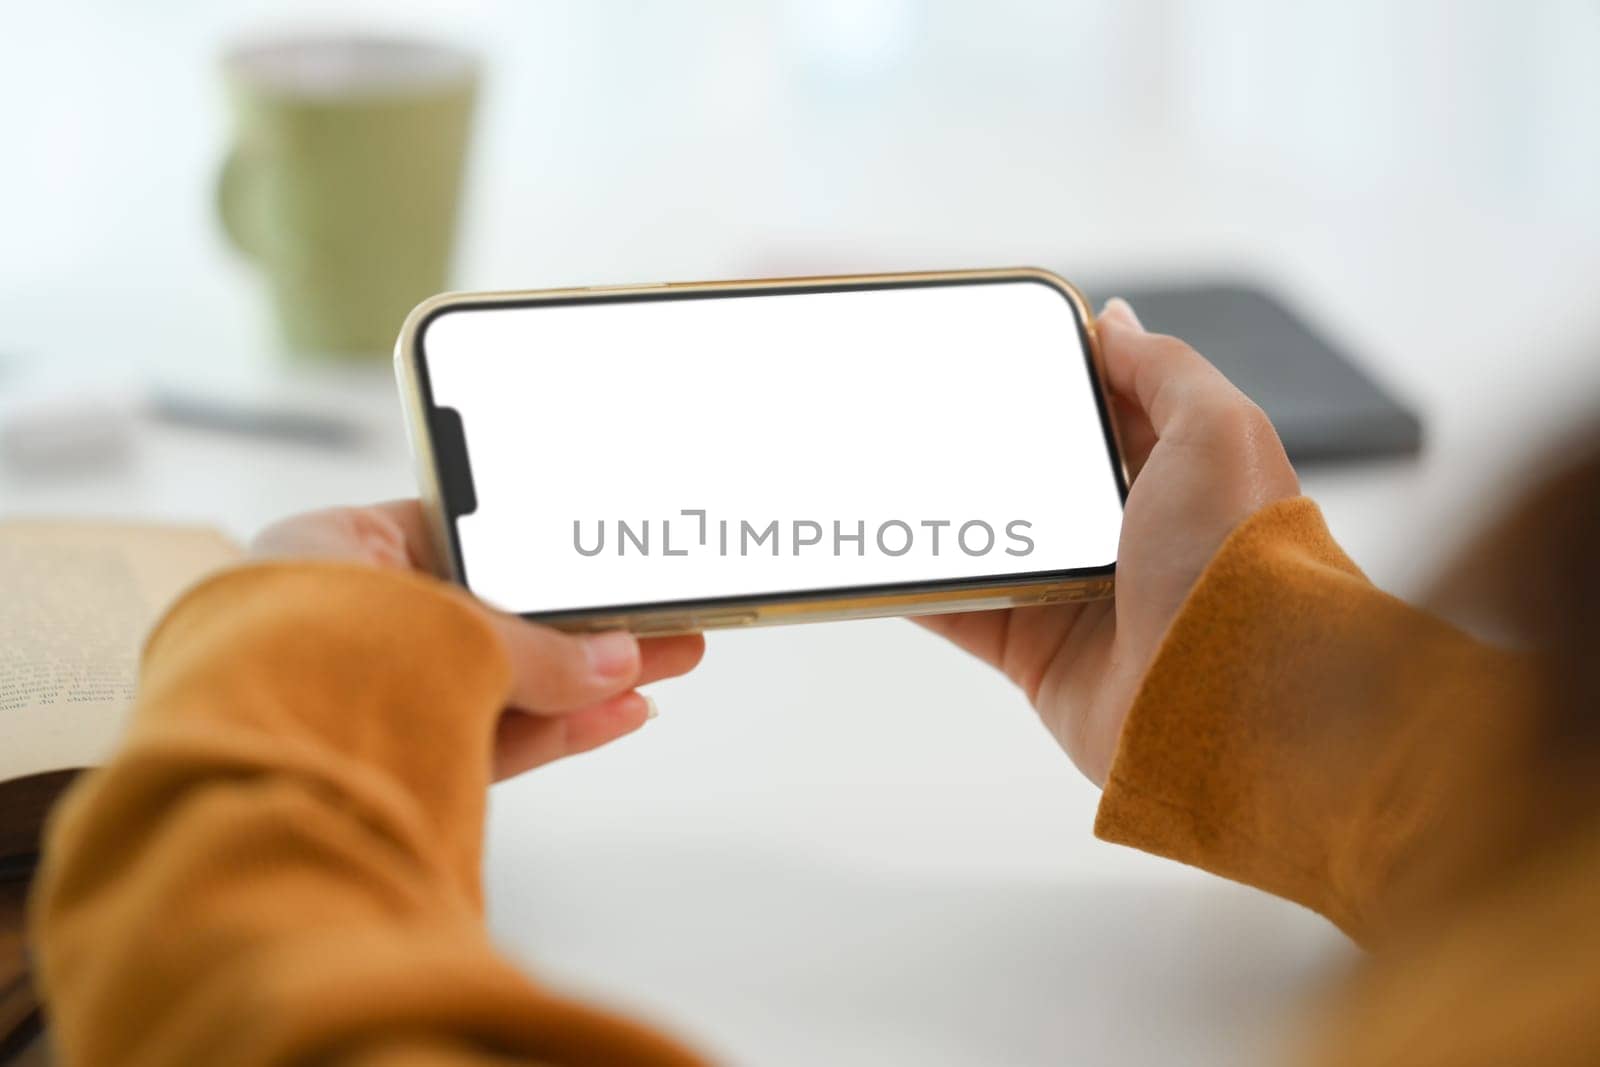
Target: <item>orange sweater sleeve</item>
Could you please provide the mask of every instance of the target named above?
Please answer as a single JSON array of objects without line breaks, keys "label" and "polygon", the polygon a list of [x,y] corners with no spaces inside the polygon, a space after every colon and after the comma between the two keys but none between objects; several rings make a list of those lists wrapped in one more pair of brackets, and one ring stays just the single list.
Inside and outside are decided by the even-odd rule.
[{"label": "orange sweater sleeve", "polygon": [[1300,497],[1264,508],[1232,534],[1208,566],[1166,635],[1126,721],[1096,820],[1098,836],[1181,861],[1296,901],[1324,914],[1357,940],[1371,941],[1409,868],[1435,845],[1442,819],[1461,799],[1471,753],[1507,743],[1533,684],[1531,666],[1377,590],[1334,543],[1314,502]]},{"label": "orange sweater sleeve", "polygon": [[223,574],[193,589],[164,619],[147,646],[134,720],[120,755],[73,790],[51,826],[31,920],[57,1050],[65,1063],[165,1065],[195,1064],[466,1065],[530,1062],[553,1064],[689,1064],[699,1059],[658,1033],[544,992],[494,952],[482,920],[479,862],[494,726],[508,692],[509,670],[496,637],[459,592],[427,578],[338,564],[258,564]]}]

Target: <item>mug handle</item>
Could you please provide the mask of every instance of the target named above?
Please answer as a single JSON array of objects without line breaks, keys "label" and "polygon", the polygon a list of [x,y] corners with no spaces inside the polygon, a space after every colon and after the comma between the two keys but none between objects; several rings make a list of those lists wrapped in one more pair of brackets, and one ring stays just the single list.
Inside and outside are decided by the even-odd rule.
[{"label": "mug handle", "polygon": [[255,213],[252,209],[251,192],[254,185],[254,173],[247,153],[235,144],[228,152],[219,170],[216,185],[216,203],[219,220],[230,243],[245,256],[257,259],[262,253],[253,224]]}]

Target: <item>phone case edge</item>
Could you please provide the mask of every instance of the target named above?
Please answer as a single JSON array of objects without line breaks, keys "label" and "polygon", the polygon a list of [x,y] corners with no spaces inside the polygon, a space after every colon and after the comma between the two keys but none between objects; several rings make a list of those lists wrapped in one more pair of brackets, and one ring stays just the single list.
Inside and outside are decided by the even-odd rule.
[{"label": "phone case edge", "polygon": [[[1024,267],[875,274],[813,276],[676,283],[649,283],[552,289],[440,293],[418,304],[406,318],[395,345],[395,369],[418,486],[439,576],[461,585],[419,379],[412,355],[425,323],[445,308],[466,304],[521,304],[536,300],[647,295],[665,290],[714,292],[863,284],[887,284],[1015,278],[1038,280],[1059,290],[1074,308],[1083,328],[1102,404],[1110,411],[1105,389],[1106,374],[1095,317],[1080,289],[1064,278],[1044,268]],[[640,634],[662,635],[744,627],[932,614],[1102,599],[1114,595],[1114,562],[1111,574],[1054,581],[997,580],[994,584],[961,589],[793,599],[732,607],[693,609],[667,606],[624,612],[597,612],[551,620],[532,619],[575,633],[624,628]],[[1124,449],[1114,418],[1109,420],[1124,488],[1130,483]]]}]

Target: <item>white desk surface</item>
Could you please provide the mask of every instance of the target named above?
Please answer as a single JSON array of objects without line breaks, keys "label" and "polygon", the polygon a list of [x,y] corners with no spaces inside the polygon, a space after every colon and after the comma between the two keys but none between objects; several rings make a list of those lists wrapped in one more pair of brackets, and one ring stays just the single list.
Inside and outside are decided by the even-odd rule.
[{"label": "white desk surface", "polygon": [[[1291,905],[1091,838],[1096,795],[1055,748],[1018,695],[994,675],[906,623],[878,621],[715,635],[696,675],[656,687],[662,715],[631,739],[495,790],[486,864],[493,928],[504,947],[550,980],[647,1014],[732,1062],[775,1064],[1243,1063],[1268,1053],[1294,1004],[1346,964],[1351,952],[1325,922]],[[1264,154],[1217,155],[1100,125],[1089,168],[1078,139],[1010,141],[983,124],[916,127],[834,193],[812,192],[808,176],[853,163],[866,135],[845,110],[749,144],[754,162],[724,183],[685,166],[647,174],[602,145],[567,173],[495,140],[481,155],[462,271],[464,284],[506,287],[834,269],[1036,262],[1085,277],[1224,267],[1261,275],[1342,340],[1424,415],[1428,445],[1420,459],[1304,472],[1337,537],[1378,582],[1415,594],[1542,441],[1600,397],[1600,233],[1478,188],[1456,189],[1432,171],[1385,173],[1340,190],[1269,168]],[[125,463],[46,479],[0,466],[0,515],[91,514],[213,521],[243,537],[288,511],[408,494],[412,483],[386,367],[333,373],[275,363],[254,276],[224,254],[203,212],[206,165],[220,148],[221,118],[213,103],[176,119],[170,176],[120,143],[107,151],[145,201],[97,209],[76,169],[61,172],[72,202],[115,228],[105,246],[66,232],[65,207],[52,201],[8,219],[9,246],[34,258],[0,287],[0,390],[7,362],[78,384],[130,377],[227,384],[241,371],[282,397],[337,404],[372,430],[367,446],[341,453],[141,424]],[[189,56],[185,73],[153,60],[127,107],[204,96],[216,26],[176,14],[128,48]],[[76,25],[91,56],[111,61],[125,42]],[[990,142],[1016,146],[999,178],[978,164]],[[658,167],[710,142],[643,148]],[[642,198],[676,208],[628,216]],[[99,91],[78,101],[88,114],[109,100]],[[704,135],[739,141],[732,121]],[[521,66],[498,83],[515,99]],[[837,144],[817,132],[832,121],[844,130]],[[488,129],[519,119],[505,104]]]}]

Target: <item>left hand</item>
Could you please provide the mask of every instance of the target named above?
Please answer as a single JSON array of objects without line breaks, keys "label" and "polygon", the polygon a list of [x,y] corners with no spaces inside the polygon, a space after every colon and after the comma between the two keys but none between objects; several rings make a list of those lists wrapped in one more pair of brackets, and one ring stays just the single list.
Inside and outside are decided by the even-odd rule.
[{"label": "left hand", "polygon": [[[704,638],[697,634],[639,640],[625,631],[573,636],[479,604],[499,637],[513,672],[511,703],[498,724],[493,764],[496,781],[507,778],[562,757],[590,750],[636,730],[654,713],[653,703],[635,687],[686,673],[697,665],[704,652]],[[380,567],[437,574],[432,545],[418,501],[402,500],[365,507],[336,508],[290,517],[264,529],[251,545],[253,556],[340,559]]]}]

